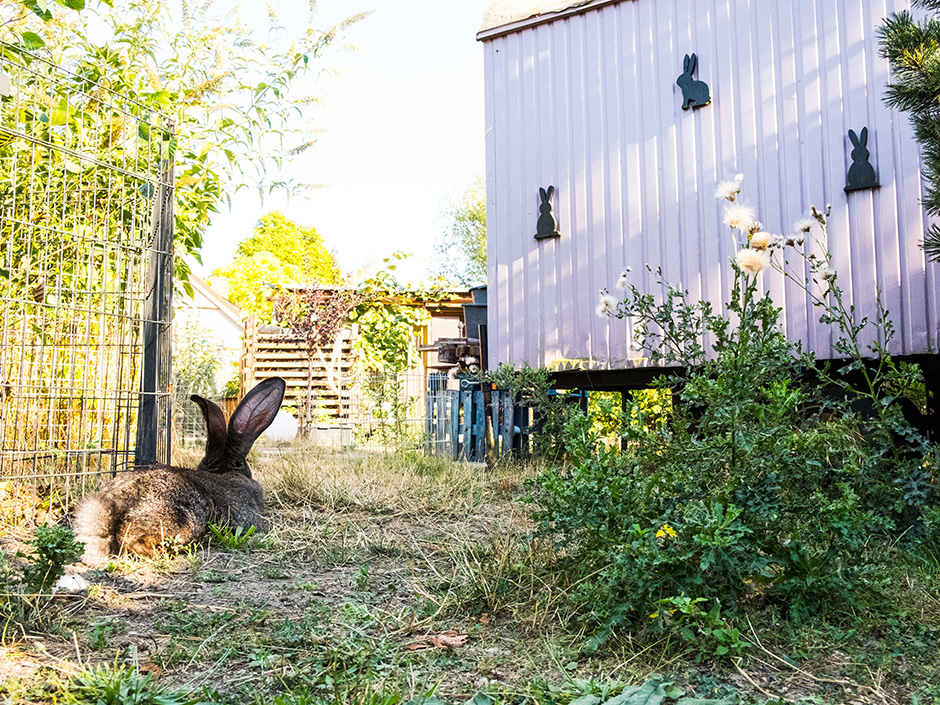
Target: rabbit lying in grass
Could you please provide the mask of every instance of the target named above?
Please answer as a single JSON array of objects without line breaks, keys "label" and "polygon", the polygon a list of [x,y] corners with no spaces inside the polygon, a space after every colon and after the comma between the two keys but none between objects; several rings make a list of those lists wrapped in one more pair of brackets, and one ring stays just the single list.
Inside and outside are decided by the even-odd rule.
[{"label": "rabbit lying in grass", "polygon": [[89,565],[102,566],[110,556],[126,551],[149,555],[165,540],[176,540],[186,543],[198,540],[206,533],[208,524],[263,528],[263,491],[251,475],[246,458],[254,442],[272,422],[280,407],[285,389],[284,379],[272,378],[262,382],[247,394],[232,415],[227,428],[222,410],[212,402],[195,395],[191,399],[200,406],[208,429],[206,453],[196,470],[169,466],[156,466],[120,475],[81,502],[76,509],[72,525],[77,539],[85,543],[83,562]]}]

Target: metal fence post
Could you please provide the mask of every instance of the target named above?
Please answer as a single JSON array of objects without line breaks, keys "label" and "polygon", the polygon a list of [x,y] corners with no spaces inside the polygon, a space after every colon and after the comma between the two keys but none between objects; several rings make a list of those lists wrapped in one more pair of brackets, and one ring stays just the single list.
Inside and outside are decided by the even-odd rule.
[{"label": "metal fence post", "polygon": [[166,161],[154,198],[151,243],[148,254],[148,277],[144,307],[143,338],[143,355],[136,442],[135,465],[139,466],[157,463],[170,463],[170,446],[172,406],[168,391],[171,371],[171,303],[173,280],[174,173],[172,157]]}]

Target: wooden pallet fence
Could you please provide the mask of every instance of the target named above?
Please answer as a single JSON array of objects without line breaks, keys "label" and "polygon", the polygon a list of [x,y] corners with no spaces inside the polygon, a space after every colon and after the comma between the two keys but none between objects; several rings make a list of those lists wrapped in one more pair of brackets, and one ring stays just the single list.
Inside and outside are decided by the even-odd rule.
[{"label": "wooden pallet fence", "polygon": [[335,342],[330,346],[310,350],[304,340],[289,332],[260,326],[252,319],[246,325],[243,353],[241,361],[241,395],[261,381],[273,377],[283,377],[287,384],[283,406],[294,406],[295,414],[302,423],[307,416],[310,425],[317,425],[318,421],[329,423],[347,419],[355,400],[351,399],[351,390],[359,388],[358,382],[361,377],[360,366],[353,347],[355,332],[348,329],[341,330]]},{"label": "wooden pallet fence", "polygon": [[483,392],[478,389],[444,390],[429,387],[425,402],[425,427],[428,453],[473,462],[484,462],[486,457],[486,424],[490,424],[494,446],[493,451],[498,458],[527,452],[528,416],[529,409],[516,405],[510,392],[492,391],[490,413],[486,414]]}]

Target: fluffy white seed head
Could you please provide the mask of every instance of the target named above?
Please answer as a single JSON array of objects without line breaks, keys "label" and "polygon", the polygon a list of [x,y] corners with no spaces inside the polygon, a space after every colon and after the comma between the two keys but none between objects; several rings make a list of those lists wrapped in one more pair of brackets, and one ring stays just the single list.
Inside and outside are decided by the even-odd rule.
[{"label": "fluffy white seed head", "polygon": [[728,180],[722,180],[717,186],[715,193],[716,198],[734,202],[737,196],[740,192],[740,182]]},{"label": "fluffy white seed head", "polygon": [[770,246],[772,237],[771,234],[764,232],[758,232],[752,236],[749,242],[749,248],[755,250],[761,251],[765,250]]},{"label": "fluffy white seed head", "polygon": [[793,233],[808,233],[812,227],[814,220],[811,218],[805,217],[801,218],[794,222],[793,227]]},{"label": "fluffy white seed head", "polygon": [[602,292],[596,309],[597,316],[608,316],[615,310],[617,303],[617,299],[613,296],[606,292]]},{"label": "fluffy white seed head", "polygon": [[757,275],[770,265],[770,253],[766,250],[756,250],[747,248],[739,250],[735,258],[739,268],[746,273],[752,275]]},{"label": "fluffy white seed head", "polygon": [[724,209],[724,223],[732,228],[748,232],[753,228],[756,222],[756,210],[751,206],[742,202],[735,201],[726,205]]}]

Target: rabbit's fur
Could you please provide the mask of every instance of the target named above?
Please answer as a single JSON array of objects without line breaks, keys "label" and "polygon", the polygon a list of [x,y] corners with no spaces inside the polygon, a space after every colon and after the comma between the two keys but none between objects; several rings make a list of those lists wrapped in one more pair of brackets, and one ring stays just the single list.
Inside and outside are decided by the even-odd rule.
[{"label": "rabbit's fur", "polygon": [[85,543],[83,562],[89,565],[102,565],[113,555],[128,551],[149,555],[166,539],[175,539],[185,543],[198,540],[205,534],[209,523],[264,529],[262,488],[251,476],[246,457],[253,443],[273,420],[281,404],[285,388],[284,379],[274,378],[262,382],[247,394],[232,415],[227,428],[222,410],[212,402],[194,395],[191,399],[200,406],[208,428],[206,454],[195,470],[168,466],[158,466],[120,475],[80,503],[75,512],[72,523],[77,540]]}]

